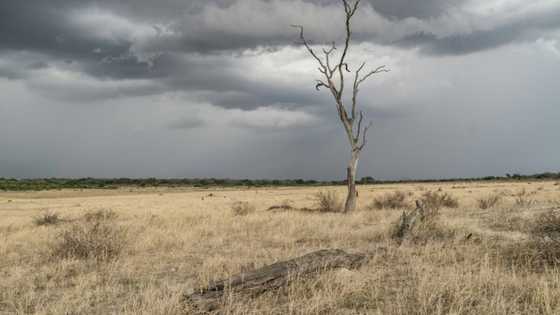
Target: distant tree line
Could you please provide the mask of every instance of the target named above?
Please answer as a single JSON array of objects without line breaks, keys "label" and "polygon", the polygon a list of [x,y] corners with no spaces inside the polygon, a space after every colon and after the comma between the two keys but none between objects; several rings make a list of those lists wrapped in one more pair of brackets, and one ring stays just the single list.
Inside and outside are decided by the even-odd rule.
[{"label": "distant tree line", "polygon": [[[33,191],[63,189],[116,189],[120,187],[197,187],[201,188],[218,187],[253,187],[304,186],[320,186],[347,185],[346,180],[324,181],[297,179],[262,179],[258,180],[248,179],[189,178],[175,179],[141,178],[142,179],[119,178],[112,179],[84,178],[75,179],[65,178],[26,179],[0,178],[0,190],[7,191]],[[490,176],[478,178],[462,178],[440,179],[414,180],[377,180],[372,177],[362,177],[357,183],[362,185],[365,184],[377,184],[427,182],[483,181],[511,181],[534,180],[560,180],[560,173],[547,172],[533,175],[509,174],[502,176]]]}]

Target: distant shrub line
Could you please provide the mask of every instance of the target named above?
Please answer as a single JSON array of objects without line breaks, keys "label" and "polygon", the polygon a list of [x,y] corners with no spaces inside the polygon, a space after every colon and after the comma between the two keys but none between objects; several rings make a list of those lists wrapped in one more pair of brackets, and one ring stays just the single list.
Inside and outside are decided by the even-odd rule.
[{"label": "distant shrub line", "polygon": [[[262,179],[258,180],[244,179],[189,178],[177,179],[168,179],[146,178],[137,179],[123,178],[108,179],[88,178],[71,179],[65,178],[25,179],[4,178],[0,178],[0,190],[9,191],[32,191],[66,189],[116,189],[120,187],[200,187],[204,188],[209,187],[264,187],[287,186],[319,186],[346,185],[346,181],[342,180],[334,181],[324,181],[297,179]],[[412,183],[419,182],[428,183],[464,181],[510,181],[533,180],[560,180],[560,172],[556,173],[544,173],[531,175],[507,174],[504,176],[491,176],[479,178],[464,178],[420,180],[401,180],[391,181],[377,180],[371,177],[364,177],[356,183],[361,184],[379,184],[402,183]]]}]

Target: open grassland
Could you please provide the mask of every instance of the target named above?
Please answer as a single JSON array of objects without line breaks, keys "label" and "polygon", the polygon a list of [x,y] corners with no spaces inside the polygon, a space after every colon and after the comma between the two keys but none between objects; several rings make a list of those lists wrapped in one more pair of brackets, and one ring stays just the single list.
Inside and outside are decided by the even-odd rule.
[{"label": "open grassland", "polygon": [[[359,187],[359,211],[347,214],[302,210],[316,208],[316,192],[336,191],[342,199],[345,187],[250,189],[172,189],[160,188],[101,190],[73,190],[0,193],[0,314],[192,314],[194,310],[180,301],[183,293],[236,273],[326,248],[340,248],[350,252],[370,252],[371,260],[359,270],[338,270],[326,272],[317,278],[298,281],[286,288],[251,299],[233,296],[224,298],[222,312],[226,314],[560,314],[560,246],[553,240],[547,240],[547,247],[558,251],[544,250],[530,242],[543,214],[558,215],[560,207],[560,185],[554,182],[501,183],[468,183],[380,185]],[[438,225],[417,239],[398,244],[389,237],[392,224],[397,221],[404,207],[410,207],[428,191],[446,193],[458,202],[457,207],[444,207],[439,210]],[[396,191],[401,192],[390,202],[383,200]]]}]

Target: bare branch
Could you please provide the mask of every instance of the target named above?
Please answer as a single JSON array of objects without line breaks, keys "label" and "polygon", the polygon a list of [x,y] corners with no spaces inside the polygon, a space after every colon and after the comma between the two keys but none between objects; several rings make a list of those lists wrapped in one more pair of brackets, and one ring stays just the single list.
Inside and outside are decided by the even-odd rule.
[{"label": "bare branch", "polygon": [[335,49],[336,51],[336,47],[335,42],[332,42],[330,47],[329,50],[323,49],[323,51],[325,54],[326,55],[330,55]]},{"label": "bare branch", "polygon": [[357,87],[371,76],[382,72],[390,72],[390,70],[385,67],[387,66],[383,65],[376,68],[376,69],[372,71],[367,74],[357,82]]},{"label": "bare branch", "polygon": [[304,27],[301,25],[290,25],[293,27],[299,29],[300,33],[299,36],[302,43],[306,48],[311,55],[315,58],[321,67],[321,68],[326,69],[326,67],[323,62],[317,55],[314,50],[310,47],[309,42],[305,39],[304,32]]},{"label": "bare branch", "polygon": [[357,77],[359,74],[360,71],[361,73],[361,70],[365,67],[366,63],[367,62],[363,62],[357,70],[356,73]]},{"label": "bare branch", "polygon": [[362,122],[364,117],[363,112],[364,111],[360,111],[360,116],[357,127],[357,134],[354,140],[357,143],[360,137],[361,129]]},{"label": "bare branch", "polygon": [[[345,59],[348,51],[351,38],[351,24],[350,26],[351,19],[355,13],[359,5],[360,0],[356,0],[353,6],[346,0],[342,0],[344,7],[346,15],[345,24],[346,31],[346,35],[344,47],[339,63],[338,68],[340,79],[340,84],[339,91],[341,96],[344,90],[344,81],[343,66],[345,63]],[[346,64],[346,69],[348,72],[348,67]]]},{"label": "bare branch", "polygon": [[360,71],[364,68],[365,64],[365,62],[363,62],[359,68],[357,70],[355,75],[353,87],[352,104],[352,109],[351,111],[352,115],[352,119],[355,120],[356,116],[357,96],[359,89],[359,83],[358,85]]},{"label": "bare branch", "polygon": [[332,42],[331,46],[328,50],[324,49],[323,50],[324,55],[325,53],[326,64],[328,72],[328,74],[324,74],[330,78],[332,78],[334,73],[334,69],[331,68],[330,60],[330,56],[335,49],[336,51],[336,47],[335,42]]},{"label": "bare branch", "polygon": [[329,88],[329,86],[327,84],[320,80],[317,80],[317,83],[315,87],[315,88],[318,92],[322,86],[323,87]]},{"label": "bare branch", "polygon": [[370,120],[370,123],[364,128],[362,136],[362,144],[358,147],[360,151],[364,148],[367,143],[367,134],[369,130],[373,124]]}]

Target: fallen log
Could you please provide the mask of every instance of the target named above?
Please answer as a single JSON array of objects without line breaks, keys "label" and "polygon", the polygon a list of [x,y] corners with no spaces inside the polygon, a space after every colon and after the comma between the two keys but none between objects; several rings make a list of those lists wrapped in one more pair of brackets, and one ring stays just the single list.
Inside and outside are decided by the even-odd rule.
[{"label": "fallen log", "polygon": [[256,270],[235,275],[228,279],[222,280],[212,283],[207,287],[190,294],[184,294],[184,300],[198,309],[203,312],[213,311],[219,308],[222,298],[225,293],[230,293],[244,295],[253,297],[268,291],[280,288],[287,285],[294,279],[312,276],[326,270],[339,268],[354,269],[358,268],[367,262],[367,255],[359,254],[349,254],[339,249],[334,249],[330,250],[321,250],[307,254],[303,256],[289,260],[275,263]]}]

